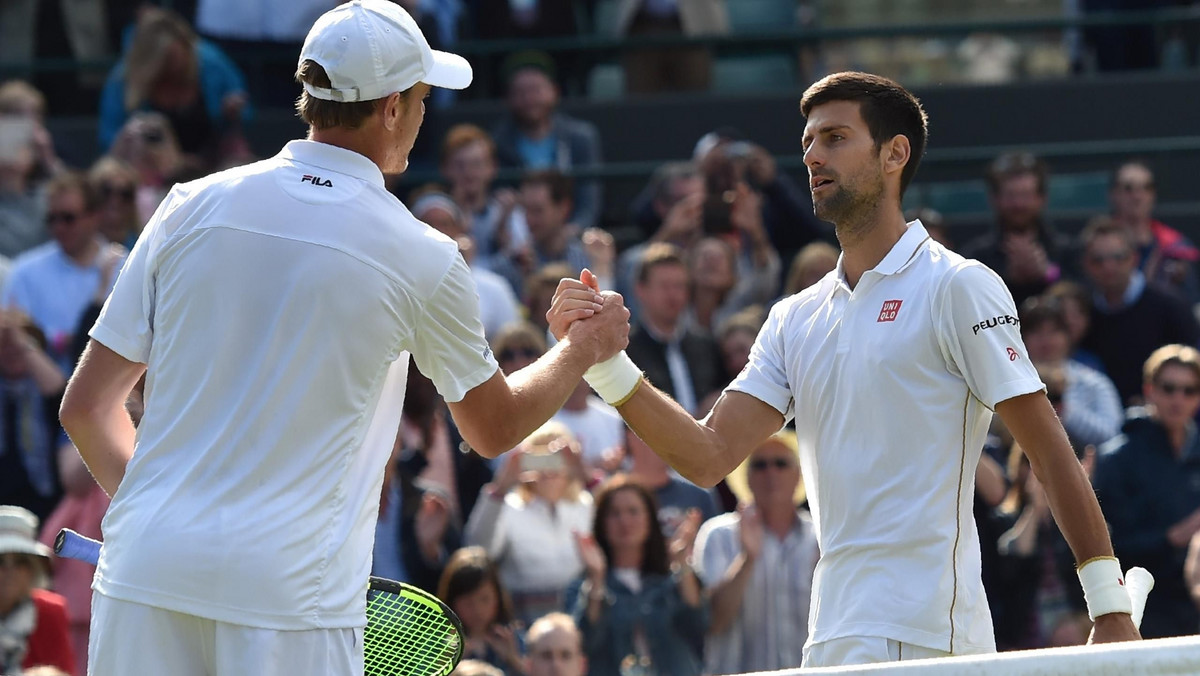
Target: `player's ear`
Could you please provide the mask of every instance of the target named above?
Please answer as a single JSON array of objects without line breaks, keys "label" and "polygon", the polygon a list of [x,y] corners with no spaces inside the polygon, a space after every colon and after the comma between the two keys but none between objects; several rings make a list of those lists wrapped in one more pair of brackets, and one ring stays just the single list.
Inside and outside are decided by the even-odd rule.
[{"label": "player's ear", "polygon": [[898,134],[888,141],[884,143],[881,149],[881,155],[886,173],[901,172],[911,158],[911,145],[906,135]]},{"label": "player's ear", "polygon": [[381,108],[381,112],[385,129],[393,131],[399,126],[403,118],[405,107],[407,104],[407,94],[398,92],[390,94],[383,102]]}]

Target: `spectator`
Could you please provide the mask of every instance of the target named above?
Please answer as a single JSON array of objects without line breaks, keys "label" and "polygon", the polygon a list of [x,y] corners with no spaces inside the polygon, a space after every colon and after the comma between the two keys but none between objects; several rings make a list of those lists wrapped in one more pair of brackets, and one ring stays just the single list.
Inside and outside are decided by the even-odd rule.
[{"label": "spectator", "polygon": [[99,159],[88,172],[88,179],[96,190],[101,206],[99,212],[99,232],[108,242],[121,245],[127,249],[132,249],[146,221],[142,220],[137,210],[136,201],[138,185],[138,175],[129,165],[110,156],[106,156]]},{"label": "spectator", "polygon": [[559,281],[565,277],[575,277],[576,274],[568,263],[551,263],[541,267],[524,280],[522,300],[528,322],[541,332],[543,336],[547,335],[548,325],[546,318],[546,312],[550,309]]},{"label": "spectator", "polygon": [[1103,374],[1070,359],[1070,340],[1064,310],[1058,301],[1041,297],[1027,299],[1020,310],[1020,328],[1030,359],[1040,367],[1061,371],[1065,384],[1062,395],[1060,418],[1064,428],[1075,444],[1080,446],[1101,444],[1117,434],[1124,420],[1124,411],[1116,390],[1111,381]]},{"label": "spectator", "polygon": [[451,673],[450,676],[505,676],[504,671],[486,662],[475,659],[465,659],[460,662]]},{"label": "spectator", "polygon": [[514,613],[506,591],[500,581],[497,569],[482,547],[465,547],[452,554],[438,585],[437,596],[453,610],[462,623],[465,634],[464,659],[481,661],[500,669],[508,676],[523,674],[522,646],[514,626]]},{"label": "spectator", "polygon": [[1149,283],[1171,290],[1191,305],[1200,302],[1200,282],[1197,278],[1196,265],[1200,258],[1200,249],[1181,233],[1153,217],[1156,201],[1155,177],[1148,165],[1140,160],[1129,160],[1118,166],[1112,177],[1109,196],[1114,221],[1131,232],[1137,245],[1139,260],[1138,267]]},{"label": "spectator", "polygon": [[583,638],[574,621],[570,616],[560,612],[555,612],[541,617],[531,625],[526,637],[527,651],[526,676],[585,676],[588,672],[586,659],[583,653]]},{"label": "spectator", "polygon": [[687,411],[695,413],[701,400],[726,381],[715,341],[690,329],[683,321],[683,315],[688,303],[688,270],[680,250],[672,245],[659,243],[645,249],[638,270],[635,291],[641,312],[630,333],[627,354],[645,373],[650,383],[672,396]]},{"label": "spectator", "polygon": [[[619,35],[632,37],[672,35],[685,35],[689,37],[724,34],[730,30],[725,0],[621,0],[617,10],[617,31]],[[631,49],[623,58],[627,94],[639,94],[672,91],[698,91],[708,89],[712,75],[712,55],[706,47]]]},{"label": "spectator", "polygon": [[1068,330],[1070,344],[1069,351],[1071,359],[1106,375],[1104,365],[1098,356],[1082,347],[1082,343],[1089,331],[1093,312],[1092,293],[1086,286],[1076,281],[1062,280],[1050,286],[1043,295],[1048,300],[1057,302],[1061,305]]},{"label": "spectator", "polygon": [[[589,122],[573,118],[558,110],[560,93],[554,79],[554,64],[546,54],[523,52],[510,57],[506,70],[508,114],[502,118],[493,131],[500,166],[537,170],[556,169],[563,172],[599,166],[602,162],[600,140],[596,127]],[[576,182],[568,220],[582,230],[598,225],[602,203],[601,184],[596,178]]]},{"label": "spectator", "polygon": [[1147,604],[1140,630],[1145,639],[1194,634],[1200,624],[1200,615],[1185,586],[1184,565],[1188,544],[1200,529],[1200,443],[1195,432],[1194,418],[1200,410],[1200,354],[1193,346],[1169,345],[1156,349],[1145,362],[1144,377],[1145,411],[1130,416],[1120,437],[1102,448],[1097,461],[1094,484],[1112,532],[1114,552],[1126,566],[1143,566],[1155,577],[1154,602]]},{"label": "spectator", "polygon": [[653,495],[642,485],[618,474],[598,489],[592,535],[575,535],[586,573],[572,584],[566,595],[568,609],[582,632],[591,676],[618,676],[638,669],[661,676],[698,676],[702,670],[701,655],[695,640],[707,630],[710,612],[701,594],[700,583],[687,561],[696,533],[695,529],[678,533],[669,545],[653,515],[656,510]]},{"label": "spectator", "polygon": [[57,475],[55,451],[60,433],[57,421],[57,405],[66,384],[65,372],[45,353],[45,336],[18,311],[0,311],[0,391],[3,395],[3,408],[0,412],[0,497],[0,504],[15,505],[29,510],[41,520],[50,514],[62,495]]},{"label": "spectator", "polygon": [[918,219],[926,229],[932,239],[952,251],[955,250],[953,241],[950,235],[944,216],[937,210],[928,207],[906,210],[905,219],[910,222]]},{"label": "spectator", "polygon": [[670,466],[657,455],[631,430],[625,427],[624,451],[630,463],[628,478],[653,492],[657,509],[656,514],[659,526],[665,537],[670,538],[690,523],[696,527],[717,515],[716,502],[712,493],[689,482],[672,473]]},{"label": "spectator", "polygon": [[625,423],[614,409],[593,393],[587,382],[582,380],[563,406],[552,418],[569,428],[579,443],[584,463],[590,472],[589,476],[599,470],[606,473],[614,470],[614,462],[619,462],[624,441]]},{"label": "spectator", "polygon": [[55,167],[59,164],[50,147],[50,137],[40,121],[45,100],[38,91],[23,81],[9,81],[0,85],[0,256],[12,258],[45,241],[48,236],[43,225],[45,205],[42,176],[45,172],[47,160]]},{"label": "spectator", "polygon": [[467,229],[462,211],[449,196],[439,192],[425,192],[413,202],[411,212],[415,217],[459,242],[459,247],[470,267],[480,300],[481,318],[487,338],[494,337],[502,327],[520,319],[520,305],[511,286],[504,278],[488,269],[475,264],[476,254],[475,241]]},{"label": "spectator", "polygon": [[516,449],[506,454],[502,468],[491,484],[485,486],[466,527],[467,544],[483,546],[497,567],[501,582],[511,595],[515,619],[527,625],[538,617],[561,606],[566,585],[582,571],[582,563],[571,539],[571,532],[587,532],[592,518],[592,498],[584,489],[585,476],[577,442],[565,426],[556,422],[548,422],[532,434]]},{"label": "spectator", "polygon": [[[780,264],[778,255],[762,240],[762,258],[746,264],[739,255],[741,238],[725,236],[703,238],[688,253],[689,275],[691,282],[690,296],[691,300],[685,321],[698,333],[712,335],[719,324],[750,305],[770,303],[777,295]],[[758,212],[751,199],[746,199],[747,215],[752,220]]]},{"label": "spectator", "polygon": [[528,245],[529,236],[523,213],[517,205],[516,193],[508,188],[492,189],[498,168],[495,143],[487,132],[475,125],[459,124],[450,128],[442,142],[440,170],[449,184],[449,193],[456,203],[470,219],[469,229],[478,250],[476,260],[480,266],[490,269],[494,257],[522,250]]},{"label": "spectator", "polygon": [[65,373],[72,372],[74,364],[69,358],[68,352],[81,315],[95,294],[110,258],[124,259],[124,253],[111,249],[99,234],[98,195],[82,174],[69,171],[51,180],[46,189],[47,201],[46,225],[54,240],[22,254],[14,263],[5,288],[5,304],[26,313],[47,338],[49,352]]},{"label": "spectator", "polygon": [[[1004,500],[993,517],[1004,529],[998,540],[999,561],[996,584],[1004,593],[996,595],[998,603],[993,610],[998,650],[1026,649],[1045,647],[1055,626],[1062,618],[1085,608],[1076,580],[1073,557],[1067,544],[1054,522],[1045,490],[1032,471],[1027,457],[1018,445],[1014,444],[1009,452],[1008,471],[1012,483]],[[1062,385],[1051,380],[1046,385],[1052,402],[1062,397]]]},{"label": "spectator", "polygon": [[42,665],[54,665],[70,674],[74,673],[75,660],[67,630],[66,602],[61,596],[41,588],[48,572],[49,549],[34,539],[39,520],[29,511],[17,506],[0,506],[0,674],[20,674],[22,669]]},{"label": "spectator", "polygon": [[967,244],[961,253],[964,257],[977,259],[1002,276],[1018,307],[1028,297],[1040,294],[1051,284],[1071,272],[1070,266],[1074,263],[1069,240],[1055,232],[1047,221],[1045,214],[1048,197],[1049,169],[1043,161],[1028,152],[1002,154],[991,165],[987,175],[990,201],[995,217],[994,231]]},{"label": "spectator", "polygon": [[109,152],[110,156],[127,164],[136,171],[138,179],[135,203],[139,221],[147,223],[160,203],[174,183],[185,181],[195,174],[202,173],[195,163],[195,158],[188,159],[183,153],[169,121],[163,114],[150,111],[141,111],[131,115],[119,132]]},{"label": "spectator", "polygon": [[732,674],[795,668],[801,666],[803,646],[807,637],[809,603],[813,574],[820,554],[809,512],[796,508],[803,495],[795,433],[781,431],[754,450],[738,471],[750,489],[742,492],[743,503],[737,514],[724,514],[705,522],[698,533],[696,547],[697,573],[709,592],[712,608],[712,619],[705,648],[707,674]]},{"label": "spectator", "polygon": [[755,305],[747,308],[732,316],[720,325],[716,335],[725,372],[731,377],[741,372],[748,362],[750,351],[766,317],[764,307]]},{"label": "spectator", "polygon": [[1145,276],[1138,270],[1132,233],[1107,217],[1098,217],[1082,233],[1084,248],[1084,267],[1093,288],[1094,313],[1082,346],[1092,351],[1100,358],[1124,403],[1137,403],[1144,390],[1142,383],[1142,365],[1156,348],[1173,343],[1195,345],[1200,337],[1200,327],[1189,309],[1173,295],[1146,284]]},{"label": "spectator", "polygon": [[789,297],[815,284],[828,274],[836,269],[840,254],[839,250],[831,244],[819,241],[808,244],[796,254],[792,261],[784,287],[783,297]]},{"label": "spectator", "polygon": [[[493,269],[508,280],[515,290],[520,290],[524,279],[536,269],[550,263],[563,262],[572,268],[571,276],[575,276],[591,263],[578,232],[568,222],[572,201],[570,179],[555,170],[529,172],[522,180],[518,199],[524,213],[530,236],[529,245],[523,250],[511,252],[508,256],[494,261]],[[611,283],[611,269],[607,280]]]},{"label": "spectator", "polygon": [[184,19],[170,10],[151,8],[142,12],[126,54],[109,75],[102,96],[99,117],[99,144],[104,151],[111,147],[129,115],[140,110],[154,110],[166,116],[184,154],[203,159],[198,163],[210,167],[224,167],[234,158],[247,156],[240,125],[251,116],[244,80],[236,65],[215,45],[199,38]]}]

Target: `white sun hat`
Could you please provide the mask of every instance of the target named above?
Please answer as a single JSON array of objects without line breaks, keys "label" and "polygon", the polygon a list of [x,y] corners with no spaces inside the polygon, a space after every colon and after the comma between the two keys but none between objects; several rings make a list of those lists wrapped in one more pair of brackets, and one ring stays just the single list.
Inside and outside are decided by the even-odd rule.
[{"label": "white sun hat", "polygon": [[17,506],[0,506],[0,554],[5,553],[27,554],[45,558],[50,557],[50,549],[36,540],[38,521],[37,517],[28,510]]},{"label": "white sun hat", "polygon": [[465,89],[472,81],[471,65],[460,56],[432,49],[417,24],[403,8],[387,0],[353,0],[330,10],[317,19],[307,35],[299,57],[299,64],[309,59],[322,66],[330,80],[331,88],[318,87],[307,83],[302,84],[307,94],[320,99],[342,102],[368,101],[385,97],[393,93],[405,91],[420,82],[433,86],[454,89]]}]

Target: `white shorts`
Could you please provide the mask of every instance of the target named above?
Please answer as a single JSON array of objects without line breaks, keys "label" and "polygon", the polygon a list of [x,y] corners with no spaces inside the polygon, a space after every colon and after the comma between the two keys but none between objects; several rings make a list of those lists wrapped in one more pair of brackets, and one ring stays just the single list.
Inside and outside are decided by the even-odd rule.
[{"label": "white shorts", "polygon": [[360,676],[364,673],[363,629],[323,629],[300,631],[281,631],[225,623],[104,596],[96,591],[93,595],[88,676],[120,676],[162,674],[189,676]]},{"label": "white shorts", "polygon": [[830,667],[895,662],[950,656],[950,653],[880,637],[862,636],[850,636],[812,644],[805,650],[802,665],[805,668]]}]

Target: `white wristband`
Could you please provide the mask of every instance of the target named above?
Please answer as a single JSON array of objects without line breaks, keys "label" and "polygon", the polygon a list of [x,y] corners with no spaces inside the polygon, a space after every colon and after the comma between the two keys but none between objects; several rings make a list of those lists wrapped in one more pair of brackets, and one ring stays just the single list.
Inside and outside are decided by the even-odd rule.
[{"label": "white wristband", "polygon": [[643,373],[622,350],[614,356],[589,368],[583,377],[596,393],[607,403],[614,406],[622,404],[630,397],[641,383]]},{"label": "white wristband", "polygon": [[1127,589],[1119,561],[1114,557],[1096,557],[1085,562],[1077,571],[1084,593],[1090,619],[1094,621],[1099,616],[1112,613],[1121,613],[1132,614],[1133,609],[1130,595]]}]

